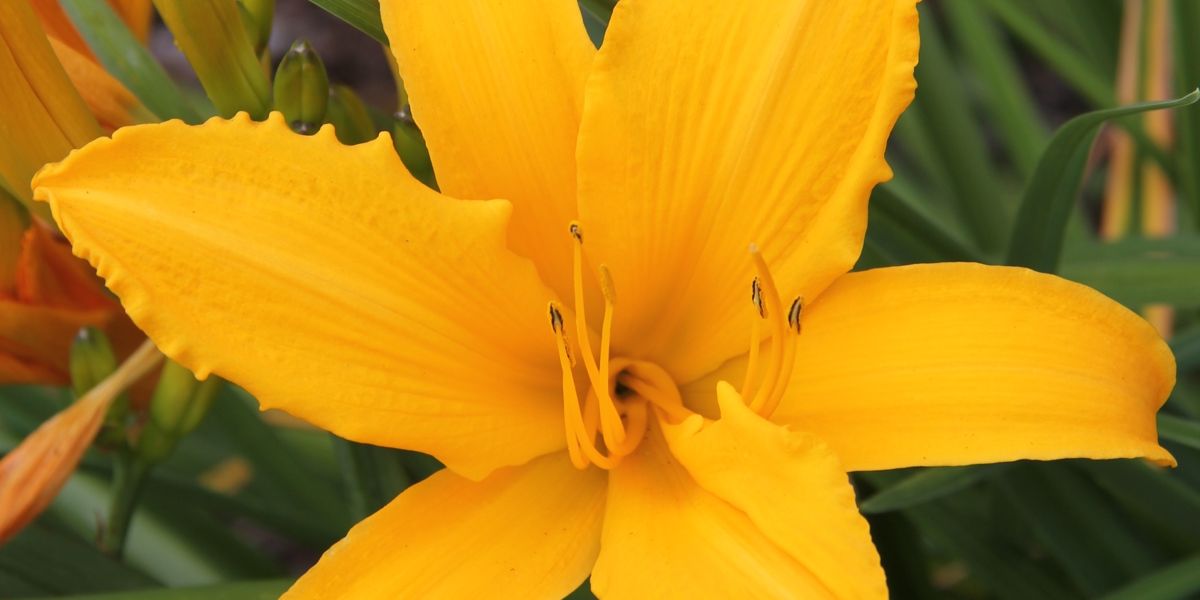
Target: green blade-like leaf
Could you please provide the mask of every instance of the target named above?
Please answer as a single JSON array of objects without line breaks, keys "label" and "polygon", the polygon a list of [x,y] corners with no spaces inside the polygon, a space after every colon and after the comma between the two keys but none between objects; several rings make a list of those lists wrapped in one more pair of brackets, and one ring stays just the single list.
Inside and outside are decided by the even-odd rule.
[{"label": "green blade-like leaf", "polygon": [[998,545],[980,533],[979,528],[962,515],[938,503],[907,510],[905,514],[911,517],[923,532],[966,562],[972,575],[985,584],[991,596],[1005,600],[1059,600],[1079,598],[1078,594],[1033,567],[1028,559],[1012,548]]},{"label": "green blade-like leaf", "polygon": [[[1173,56],[1177,66],[1176,84],[1180,94],[1200,86],[1200,36],[1194,34],[1200,30],[1200,4],[1192,0],[1174,0],[1174,30],[1171,37],[1176,42],[1176,51]],[[1180,165],[1178,183],[1184,199],[1188,204],[1199,228],[1200,226],[1200,106],[1192,106],[1177,112],[1177,155]]]},{"label": "green blade-like leaf", "polygon": [[1088,149],[1101,124],[1108,120],[1149,111],[1190,105],[1200,99],[1200,90],[1196,90],[1181,99],[1138,104],[1119,108],[1099,110],[1074,118],[1057,131],[1043,154],[1033,177],[1026,187],[1009,246],[1007,264],[1052,273],[1058,269],[1067,224],[1080,186]]},{"label": "green blade-like leaf", "polygon": [[1160,437],[1192,448],[1200,450],[1200,422],[1193,421],[1161,413],[1157,417],[1157,429]]},{"label": "green blade-like leaf", "polygon": [[[76,537],[65,535],[36,523],[21,531],[15,538],[0,547],[0,572],[19,579],[34,589],[40,589],[48,595],[78,594],[90,592],[132,590],[158,587],[159,583],[102,553],[96,546]],[[0,585],[0,596],[7,597],[3,590],[8,589]]]},{"label": "green blade-like leaf", "polygon": [[63,597],[62,600],[275,600],[291,586],[291,580],[270,580],[264,581],[235,583],[179,589],[163,589],[115,594],[98,594]]},{"label": "green blade-like leaf", "polygon": [[983,134],[972,114],[963,89],[963,84],[954,68],[950,55],[930,9],[922,5],[920,29],[921,39],[920,59],[914,75],[921,82],[911,110],[920,111],[934,147],[953,188],[956,209],[969,229],[974,242],[985,252],[998,253],[1003,250],[1004,236],[1010,215],[1006,209],[1000,186],[988,157]]},{"label": "green blade-like leaf", "polygon": [[998,132],[1020,174],[1026,179],[1032,176],[1039,156],[1048,140],[1049,135],[1009,46],[1002,41],[977,0],[953,0],[942,3],[951,25],[951,30],[987,90],[982,99],[996,123]]},{"label": "green blade-like leaf", "polygon": [[868,208],[868,226],[866,243],[887,257],[891,264],[906,264],[951,261],[986,262],[986,257],[940,223],[921,206],[908,198],[895,186],[885,184],[876,187],[872,192]]},{"label": "green blade-like leaf", "polygon": [[1165,239],[1130,238],[1107,244],[1092,243],[1067,245],[1059,272],[1063,277],[1091,287],[1128,306],[1138,308],[1149,303],[1163,303],[1181,306],[1200,306],[1200,239],[1191,235]]},{"label": "green blade-like leaf", "polygon": [[1092,479],[1131,511],[1140,515],[1144,521],[1156,526],[1158,535],[1169,539],[1177,545],[1191,552],[1200,552],[1200,497],[1200,493],[1162,469],[1139,459],[1127,460],[1097,461],[1082,460],[1072,464],[1087,473]]},{"label": "green blade-like leaf", "polygon": [[1083,476],[1062,464],[1027,463],[994,481],[1030,522],[1046,548],[1066,569],[1078,586],[1089,594],[1103,593],[1118,587],[1131,578],[1151,571],[1165,555],[1165,551],[1152,543],[1144,533],[1128,522],[1111,500]]},{"label": "green blade-like leaf", "polygon": [[1011,463],[931,468],[908,477],[895,484],[885,488],[860,505],[861,512],[870,514],[887,512],[919,505],[963,489],[996,474],[1010,467]]},{"label": "green blade-like leaf", "polygon": [[1200,367],[1200,327],[1194,326],[1186,330],[1175,334],[1168,342],[1176,360],[1177,371],[1184,372]]},{"label": "green blade-like leaf", "polygon": [[1096,66],[1043,24],[1035,15],[1030,13],[1019,3],[1008,0],[982,0],[981,4],[986,7],[1018,37],[1051,65],[1073,87],[1095,105],[1103,107],[1115,104],[1113,77]]},{"label": "green blade-like leaf", "polygon": [[178,118],[190,124],[199,124],[203,119],[184,94],[128,29],[107,3],[90,0],[61,0],[60,4],[105,69],[129,89],[150,111],[163,120]]},{"label": "green blade-like leaf", "polygon": [[309,0],[309,1],[363,32],[385,46],[390,45],[384,30],[380,14],[379,0]]},{"label": "green blade-like leaf", "polygon": [[1200,593],[1200,554],[1182,560],[1148,575],[1110,594],[1103,596],[1100,600],[1181,600],[1194,597],[1195,594]]}]

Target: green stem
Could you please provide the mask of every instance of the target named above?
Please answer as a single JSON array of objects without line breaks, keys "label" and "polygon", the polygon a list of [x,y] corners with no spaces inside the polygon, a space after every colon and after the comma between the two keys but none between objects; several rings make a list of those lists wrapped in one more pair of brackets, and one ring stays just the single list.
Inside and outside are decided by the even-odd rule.
[{"label": "green stem", "polygon": [[108,522],[103,534],[101,544],[104,551],[119,559],[123,554],[133,513],[136,507],[139,494],[150,466],[141,461],[129,450],[121,450],[114,458],[113,480]]}]

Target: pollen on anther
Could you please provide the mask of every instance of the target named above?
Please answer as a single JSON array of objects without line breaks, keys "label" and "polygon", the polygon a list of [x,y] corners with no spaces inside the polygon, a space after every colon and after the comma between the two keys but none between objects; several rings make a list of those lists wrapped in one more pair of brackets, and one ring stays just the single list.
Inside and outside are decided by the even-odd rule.
[{"label": "pollen on anther", "polygon": [[766,305],[763,299],[761,283],[759,278],[755,277],[752,282],[752,290],[751,299],[761,318],[765,319],[768,315]]},{"label": "pollen on anther", "polygon": [[563,334],[563,318],[561,312],[555,307],[554,303],[549,303],[549,318],[553,331],[556,333]]},{"label": "pollen on anther", "polygon": [[797,334],[801,334],[801,318],[803,301],[803,297],[799,296],[793,301],[788,314],[788,323],[792,330]]}]

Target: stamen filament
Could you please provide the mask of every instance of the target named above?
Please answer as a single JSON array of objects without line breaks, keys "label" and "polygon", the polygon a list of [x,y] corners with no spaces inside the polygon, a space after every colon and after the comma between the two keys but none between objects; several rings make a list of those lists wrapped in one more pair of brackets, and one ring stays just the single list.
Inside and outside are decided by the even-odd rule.
[{"label": "stamen filament", "polygon": [[768,305],[767,318],[771,325],[772,331],[771,355],[767,373],[750,406],[752,410],[761,414],[761,410],[771,397],[778,383],[780,372],[783,367],[786,343],[785,336],[786,327],[784,322],[785,316],[777,289],[769,270],[756,244],[750,244],[750,253],[758,273],[762,288],[762,293]]},{"label": "stamen filament", "polygon": [[788,314],[788,323],[789,329],[787,339],[782,372],[779,379],[780,383],[775,389],[766,403],[758,413],[765,418],[769,418],[777,408],[780,403],[792,375],[795,359],[797,339],[801,332],[801,314],[803,302],[803,297],[797,297],[793,302]]},{"label": "stamen filament", "polygon": [[563,373],[564,421],[567,446],[572,463],[577,469],[585,469],[588,465],[588,461],[580,452],[579,436],[584,429],[584,425],[573,375],[568,348],[569,343],[567,339],[560,310],[551,303],[549,309],[551,324],[554,330],[558,335],[557,346],[561,369]]},{"label": "stamen filament", "polygon": [[[601,431],[606,445],[611,448],[619,447],[625,440],[626,433],[615,405],[608,391],[608,378],[602,374],[591,348],[584,305],[582,254],[582,234],[578,222],[571,222],[570,232],[575,242],[573,251],[574,259],[574,285],[576,324],[585,366],[593,388],[598,390]],[[601,346],[609,336],[607,330],[611,328],[611,304],[606,295],[605,333],[602,335]],[[602,347],[602,359],[607,363],[608,350]]]},{"label": "stamen filament", "polygon": [[751,298],[756,310],[752,326],[752,332],[748,363],[744,381],[740,394],[743,399],[751,397],[755,390],[757,382],[757,373],[761,342],[762,320],[766,318],[766,308],[762,300],[761,285],[757,276],[752,283],[752,293]]}]

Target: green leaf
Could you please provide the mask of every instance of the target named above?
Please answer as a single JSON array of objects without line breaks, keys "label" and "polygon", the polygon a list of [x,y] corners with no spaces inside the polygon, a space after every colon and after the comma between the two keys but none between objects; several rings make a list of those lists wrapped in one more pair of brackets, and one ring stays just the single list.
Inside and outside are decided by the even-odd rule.
[{"label": "green leaf", "polygon": [[1113,78],[1095,65],[1082,54],[1065,42],[1062,36],[1052,31],[1019,3],[1008,0],[982,0],[981,4],[989,9],[1014,35],[1025,43],[1052,66],[1067,82],[1096,106],[1111,106],[1115,103]]},{"label": "green leaf", "polygon": [[60,4],[105,69],[129,89],[150,111],[163,120],[178,118],[190,124],[199,124],[203,119],[172,80],[128,29],[106,2],[96,2],[92,0],[61,0]]},{"label": "green leaf", "polygon": [[291,586],[292,580],[270,580],[264,581],[233,583],[191,588],[154,590],[116,594],[98,594],[65,597],[61,600],[275,600]]},{"label": "green leaf", "polygon": [[951,0],[942,4],[958,45],[962,48],[986,90],[982,99],[994,120],[997,131],[1023,179],[1028,179],[1036,167],[1037,159],[1049,138],[1025,80],[1020,71],[1009,45],[1004,42],[976,0]]},{"label": "green leaf", "polygon": [[865,242],[888,258],[891,264],[907,264],[952,261],[987,262],[986,257],[952,231],[942,225],[920,205],[910,199],[895,186],[885,184],[874,187],[868,206],[868,228]]},{"label": "green leaf", "polygon": [[1026,267],[1048,273],[1056,272],[1059,264],[1066,228],[1080,185],[1089,147],[1101,124],[1108,120],[1149,111],[1189,105],[1200,99],[1200,90],[1196,90],[1184,97],[1176,100],[1136,104],[1124,107],[1094,111],[1072,119],[1057,131],[1040,159],[1033,178],[1027,184],[1013,230],[1006,264]]},{"label": "green leaf", "polygon": [[1200,367],[1200,326],[1194,326],[1184,331],[1174,334],[1168,343],[1176,359],[1177,372],[1185,372]]},{"label": "green leaf", "polygon": [[[158,583],[139,572],[105,555],[94,545],[77,538],[57,532],[41,524],[36,523],[21,531],[15,538],[0,547],[0,572],[23,582],[32,589],[40,590],[47,595],[77,594],[87,592],[128,590],[158,587]],[[8,596],[0,591],[0,596]],[[6,585],[0,589],[9,589]]]},{"label": "green leaf", "polygon": [[[1180,94],[1200,86],[1200,37],[1194,34],[1200,30],[1200,4],[1192,0],[1174,0],[1174,30],[1171,36],[1175,43],[1176,51],[1173,56],[1177,66],[1176,83]],[[1188,204],[1194,219],[1200,226],[1200,106],[1192,106],[1177,112],[1177,157],[1180,165],[1178,183],[1184,199]]]},{"label": "green leaf", "polygon": [[1110,594],[1103,596],[1100,600],[1180,600],[1191,597],[1200,592],[1200,554],[1197,554],[1154,572]]},{"label": "green leaf", "polygon": [[905,514],[909,516],[927,536],[951,551],[968,564],[971,575],[985,584],[991,596],[1005,600],[1061,600],[1081,597],[1079,595],[1035,567],[1028,558],[1014,548],[997,543],[980,532],[981,527],[957,511],[939,503],[907,510]]},{"label": "green leaf", "polygon": [[931,10],[922,5],[920,29],[921,41],[920,58],[914,74],[920,85],[911,109],[921,113],[935,150],[953,187],[955,207],[970,231],[973,239],[983,251],[999,253],[1003,248],[1009,215],[984,142],[985,137],[971,111],[963,90],[963,84],[954,67]]},{"label": "green leaf", "polygon": [[1132,308],[1138,308],[1149,303],[1163,303],[1181,306],[1200,306],[1200,237],[1182,236],[1166,239],[1129,238],[1110,243],[1067,244],[1059,274],[1063,277],[1091,287]]},{"label": "green leaf", "polygon": [[1161,413],[1157,417],[1157,427],[1160,438],[1172,441],[1195,449],[1200,450],[1200,422],[1193,421]]},{"label": "green leaf", "polygon": [[1048,551],[1062,564],[1078,586],[1090,595],[1110,591],[1131,578],[1152,570],[1165,555],[1165,551],[1153,544],[1141,530],[1133,526],[1112,502],[1087,479],[1064,464],[1042,463],[1026,463],[994,481],[1029,521]]},{"label": "green leaf", "polygon": [[1011,463],[930,468],[908,477],[895,484],[885,488],[860,505],[861,512],[870,514],[887,512],[919,505],[963,489],[998,473],[1010,467]]},{"label": "green leaf", "polygon": [[345,22],[353,26],[385,46],[390,45],[384,30],[380,14],[379,0],[309,0],[314,4],[325,10]]},{"label": "green leaf", "polygon": [[609,22],[618,0],[579,0],[579,4],[585,16],[591,16],[599,22],[606,26]]},{"label": "green leaf", "polygon": [[253,464],[257,476],[267,480],[284,492],[291,502],[299,503],[332,524],[349,525],[343,501],[334,491],[321,484],[320,480],[308,471],[298,457],[261,418],[251,406],[257,404],[253,397],[236,385],[226,384],[214,403],[211,418],[223,425],[241,450],[242,454]]},{"label": "green leaf", "polygon": [[1155,526],[1159,537],[1170,539],[1178,546],[1193,552],[1200,551],[1200,519],[1195,518],[1200,514],[1200,493],[1167,473],[1163,468],[1154,466],[1141,459],[1126,460],[1094,461],[1084,460],[1073,462],[1075,466],[1089,474],[1097,483],[1132,512],[1138,514],[1145,521]]}]

